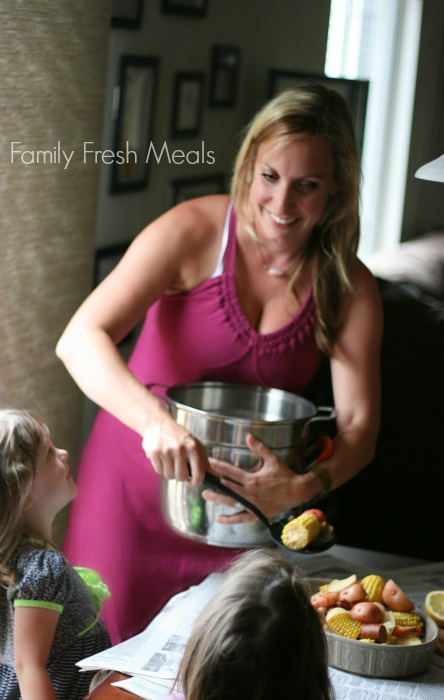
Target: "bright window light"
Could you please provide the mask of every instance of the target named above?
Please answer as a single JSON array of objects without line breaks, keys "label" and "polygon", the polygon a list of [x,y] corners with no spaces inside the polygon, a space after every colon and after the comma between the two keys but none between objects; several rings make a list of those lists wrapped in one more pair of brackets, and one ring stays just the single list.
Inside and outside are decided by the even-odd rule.
[{"label": "bright window light", "polygon": [[364,256],[372,251],[391,247],[400,241],[405,192],[405,188],[422,13],[422,0],[331,0],[331,8],[325,70],[327,76],[370,80],[362,159],[363,182],[361,194],[361,218],[362,230],[360,254]]}]

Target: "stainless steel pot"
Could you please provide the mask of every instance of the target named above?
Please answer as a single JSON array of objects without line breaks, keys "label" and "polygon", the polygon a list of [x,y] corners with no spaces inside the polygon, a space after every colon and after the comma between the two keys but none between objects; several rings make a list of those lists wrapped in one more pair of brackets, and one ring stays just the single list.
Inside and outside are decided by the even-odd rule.
[{"label": "stainless steel pot", "polygon": [[[246,447],[246,434],[251,432],[268,446],[296,472],[301,473],[304,469],[304,453],[310,427],[313,423],[333,419],[336,415],[333,407],[317,407],[305,398],[281,389],[209,381],[177,385],[168,389],[166,394],[172,416],[204,445],[209,456],[228,461],[248,471],[258,468],[258,457]],[[261,521],[230,525],[217,523],[217,516],[236,512],[236,509],[204,500],[201,494],[205,487],[192,488],[189,483],[163,479],[162,488],[162,506],[166,521],[175,530],[189,538],[217,546],[244,548],[258,546],[270,541],[269,531]]]}]

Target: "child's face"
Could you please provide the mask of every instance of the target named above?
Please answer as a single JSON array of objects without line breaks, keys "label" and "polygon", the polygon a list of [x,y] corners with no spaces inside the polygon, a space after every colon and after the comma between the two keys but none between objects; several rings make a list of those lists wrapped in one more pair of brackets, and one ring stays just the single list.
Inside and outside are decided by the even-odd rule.
[{"label": "child's face", "polygon": [[43,430],[34,479],[31,496],[33,506],[44,509],[46,513],[55,515],[77,495],[77,487],[69,471],[69,456],[67,451],[54,447],[47,430]]}]

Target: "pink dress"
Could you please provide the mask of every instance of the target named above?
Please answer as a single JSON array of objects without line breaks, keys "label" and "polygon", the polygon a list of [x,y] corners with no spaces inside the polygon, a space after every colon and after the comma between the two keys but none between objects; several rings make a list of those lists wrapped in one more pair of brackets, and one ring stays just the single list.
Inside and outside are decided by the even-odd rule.
[{"label": "pink dress", "polygon": [[[72,507],[65,545],[66,554],[73,565],[79,564],[98,570],[111,591],[111,598],[103,605],[103,616],[114,643],[132,636],[142,630],[174,594],[202,580],[208,573],[222,567],[231,560],[236,550],[210,546],[184,538],[170,529],[163,520],[159,498],[160,478],[153,470],[142,449],[141,437],[101,409],[83,453],[78,476],[79,494]],[[227,242],[221,271],[186,293],[164,296],[149,309],[141,333],[129,362],[132,372],[144,384],[158,383],[170,386],[178,383],[211,379],[282,388],[300,394],[318,369],[322,357],[314,342],[315,305],[311,293],[294,319],[275,332],[261,335],[253,329],[240,307],[235,287],[236,219],[233,211],[227,216],[224,238]]]}]

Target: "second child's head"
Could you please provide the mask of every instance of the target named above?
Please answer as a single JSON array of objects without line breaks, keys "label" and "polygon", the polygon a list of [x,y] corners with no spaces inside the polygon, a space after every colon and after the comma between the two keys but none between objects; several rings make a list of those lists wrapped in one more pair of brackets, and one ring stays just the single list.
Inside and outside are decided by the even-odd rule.
[{"label": "second child's head", "polygon": [[5,409],[0,411],[0,580],[7,581],[9,568],[7,563],[24,536],[32,536],[50,541],[52,524],[57,513],[75,497],[77,488],[69,472],[67,451],[53,447],[48,428],[38,416],[23,410]]},{"label": "second child's head", "polygon": [[330,696],[325,639],[319,620],[292,566],[276,550],[264,549],[247,553],[228,569],[224,583],[199,616],[186,647],[179,674],[186,698],[192,700],[282,700],[298,698],[305,700],[327,700]]}]

